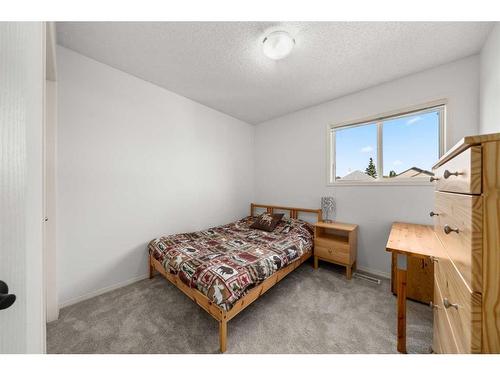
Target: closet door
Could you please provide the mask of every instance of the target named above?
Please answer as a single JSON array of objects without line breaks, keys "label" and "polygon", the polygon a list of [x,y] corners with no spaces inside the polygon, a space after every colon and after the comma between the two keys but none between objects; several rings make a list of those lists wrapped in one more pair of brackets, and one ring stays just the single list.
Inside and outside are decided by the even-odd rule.
[{"label": "closet door", "polygon": [[[42,177],[43,98],[45,74],[45,37],[45,25],[40,22],[0,22],[0,279],[5,283],[0,283],[0,353],[41,353],[45,349],[43,287],[42,220]],[[12,294],[17,297],[12,305],[13,299]]]}]

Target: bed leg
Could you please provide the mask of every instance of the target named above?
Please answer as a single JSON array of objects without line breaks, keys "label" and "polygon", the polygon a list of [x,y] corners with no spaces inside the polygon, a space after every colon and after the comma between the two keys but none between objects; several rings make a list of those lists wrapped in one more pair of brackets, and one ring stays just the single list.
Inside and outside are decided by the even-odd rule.
[{"label": "bed leg", "polygon": [[151,256],[148,257],[149,267],[149,279],[152,279],[154,276],[154,271],[155,271],[152,261]]},{"label": "bed leg", "polygon": [[219,332],[220,348],[220,352],[222,353],[226,352],[227,338],[227,320],[223,320],[219,322]]}]

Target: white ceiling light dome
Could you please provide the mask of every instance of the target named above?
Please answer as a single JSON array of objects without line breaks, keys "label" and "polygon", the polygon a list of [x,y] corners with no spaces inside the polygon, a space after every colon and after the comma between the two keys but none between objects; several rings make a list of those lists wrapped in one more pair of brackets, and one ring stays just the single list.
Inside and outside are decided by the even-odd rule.
[{"label": "white ceiling light dome", "polygon": [[278,60],[283,58],[290,54],[295,44],[295,41],[288,32],[284,31],[274,31],[267,35],[263,40],[263,51],[266,56],[274,60]]}]

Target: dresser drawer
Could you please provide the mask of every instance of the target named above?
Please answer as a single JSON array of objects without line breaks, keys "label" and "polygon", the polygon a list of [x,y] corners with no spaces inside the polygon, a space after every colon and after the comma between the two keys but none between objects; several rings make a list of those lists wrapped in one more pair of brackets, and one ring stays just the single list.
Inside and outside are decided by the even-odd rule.
[{"label": "dresser drawer", "polygon": [[472,146],[432,171],[437,179],[436,190],[450,192],[473,194],[481,194],[481,146]]},{"label": "dresser drawer", "polygon": [[477,292],[481,292],[482,288],[482,197],[467,195],[439,192],[435,192],[435,205],[434,228],[447,253],[471,290]]},{"label": "dresser drawer", "polygon": [[455,354],[459,353],[458,347],[455,340],[446,312],[442,304],[442,296],[439,287],[438,282],[434,282],[434,289],[433,328],[433,348],[434,352],[442,354]]},{"label": "dresser drawer", "polygon": [[344,247],[336,247],[328,246],[330,247],[323,246],[316,241],[315,240],[314,255],[320,258],[349,265],[353,262],[351,262],[349,249],[345,249]]},{"label": "dresser drawer", "polygon": [[445,310],[455,339],[456,344],[460,353],[476,353],[481,351],[481,293],[471,292],[449,258],[441,255],[436,263],[435,271],[436,269],[435,280],[440,294],[439,298],[435,297],[435,304]]}]

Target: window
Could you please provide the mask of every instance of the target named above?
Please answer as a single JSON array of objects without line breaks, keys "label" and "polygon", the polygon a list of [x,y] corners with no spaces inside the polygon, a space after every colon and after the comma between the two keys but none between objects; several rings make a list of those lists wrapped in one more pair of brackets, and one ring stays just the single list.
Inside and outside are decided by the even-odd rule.
[{"label": "window", "polygon": [[429,178],[433,175],[432,166],[442,154],[443,148],[443,136],[445,112],[445,105],[441,104],[421,109],[377,117],[371,120],[345,125],[333,126],[329,127],[329,183],[369,184],[392,183],[416,184],[429,182]]}]

